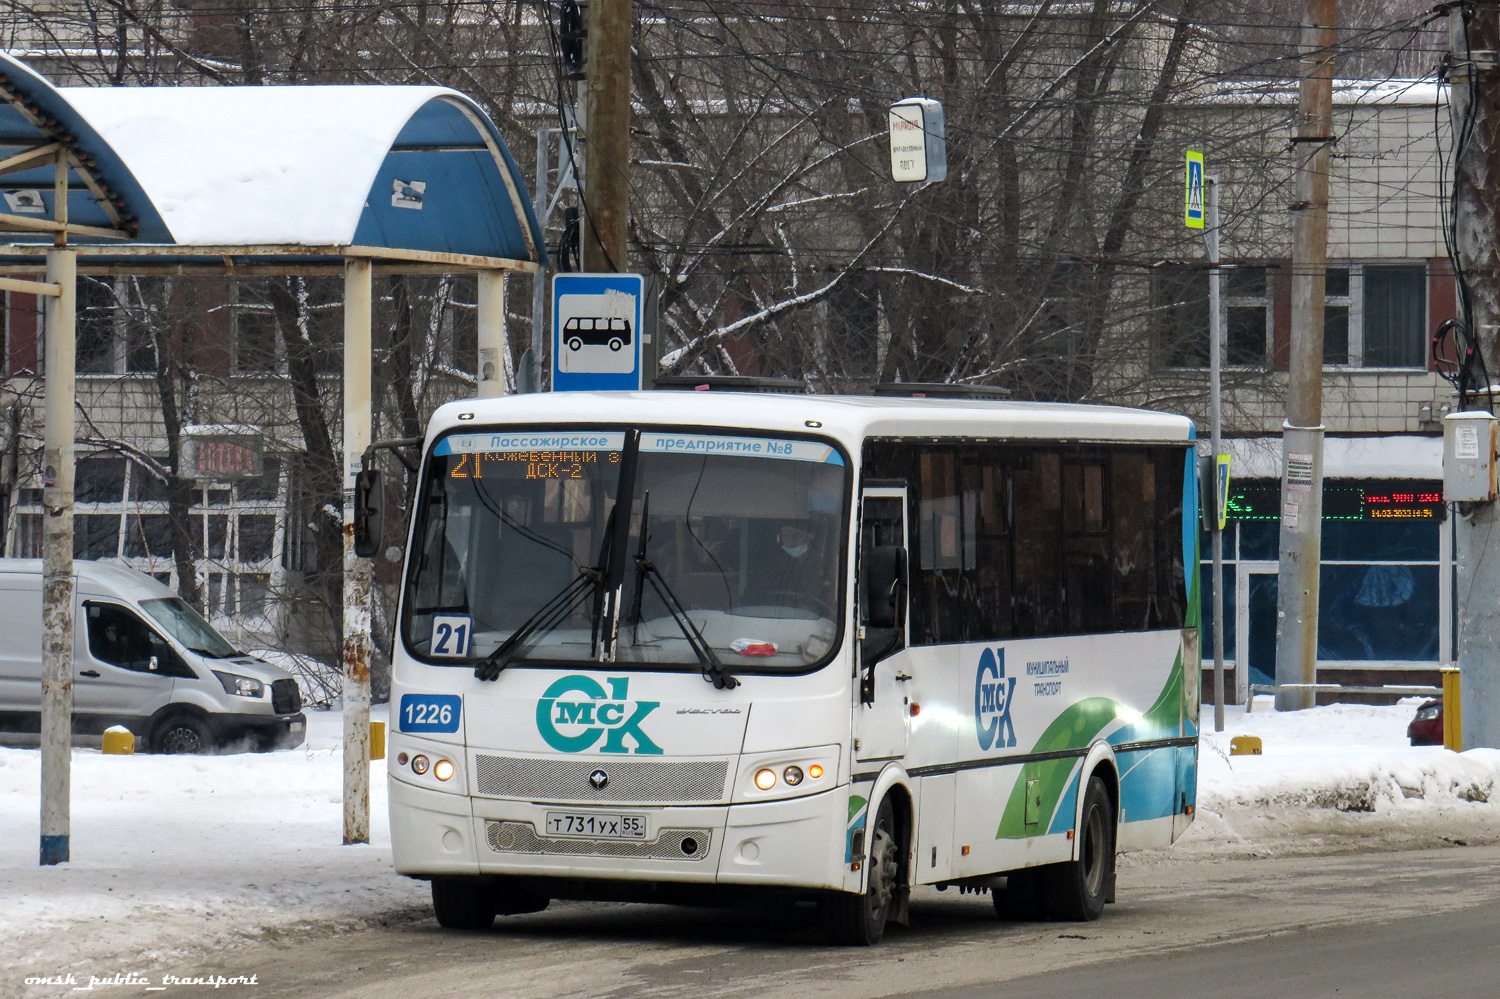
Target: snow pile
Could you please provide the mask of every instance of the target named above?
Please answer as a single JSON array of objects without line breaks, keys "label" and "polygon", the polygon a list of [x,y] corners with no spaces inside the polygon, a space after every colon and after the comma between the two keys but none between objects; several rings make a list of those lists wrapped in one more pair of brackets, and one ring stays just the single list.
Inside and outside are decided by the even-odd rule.
[{"label": "snow pile", "polygon": [[311,926],[328,927],[428,914],[426,885],[395,875],[390,864],[384,762],[372,764],[370,845],[342,846],[342,715],[309,712],[310,740],[303,748],[272,753],[197,757],[105,754],[75,749],[72,771],[71,863],[49,868],[38,867],[40,763],[37,750],[0,748],[0,948],[0,996],[27,994],[20,979],[29,974],[110,973],[197,947],[216,947]]},{"label": "snow pile", "polygon": [[[1265,854],[1324,851],[1350,848],[1379,849],[1500,841],[1500,750],[1478,749],[1456,754],[1440,747],[1409,747],[1404,732],[1422,698],[1410,698],[1395,706],[1330,705],[1299,712],[1277,713],[1264,696],[1257,711],[1247,714],[1242,707],[1227,706],[1225,732],[1213,733],[1212,706],[1204,706],[1201,719],[1205,732],[1201,740],[1197,821],[1177,847],[1192,853],[1217,852]],[[1262,738],[1263,756],[1229,756],[1231,739],[1243,734]]]}]

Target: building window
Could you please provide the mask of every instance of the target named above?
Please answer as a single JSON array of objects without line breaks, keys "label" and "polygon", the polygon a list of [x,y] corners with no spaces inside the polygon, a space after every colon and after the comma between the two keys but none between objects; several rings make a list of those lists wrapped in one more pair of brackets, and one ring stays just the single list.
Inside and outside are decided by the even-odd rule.
[{"label": "building window", "polygon": [[1363,269],[1363,347],[1361,365],[1367,367],[1426,367],[1426,273],[1423,265],[1381,266],[1365,265]]},{"label": "building window", "polygon": [[76,371],[80,374],[133,374],[154,373],[156,369],[155,333],[164,313],[166,284],[160,279],[118,277],[112,279],[84,278],[78,282],[76,304]]},{"label": "building window", "polygon": [[1357,262],[1328,268],[1325,285],[1327,302],[1325,314],[1324,364],[1334,366],[1399,368],[1425,368],[1427,363],[1427,276],[1424,264],[1381,264]]},{"label": "building window", "polygon": [[282,356],[278,350],[278,326],[275,314],[269,304],[248,303],[242,300],[234,308],[232,318],[232,334],[235,347],[234,370],[240,374],[255,374],[278,373],[282,367]]},{"label": "building window", "polygon": [[1152,296],[1154,336],[1161,362],[1168,367],[1189,368],[1207,367],[1209,363],[1209,304],[1207,272],[1197,268],[1165,267],[1152,271]]},{"label": "building window", "polygon": [[[1210,317],[1209,298],[1209,272],[1203,268],[1162,268],[1153,274],[1153,311],[1159,355],[1168,367],[1207,368],[1210,359],[1209,342]],[[1264,367],[1270,354],[1270,337],[1272,326],[1272,303],[1267,268],[1259,266],[1225,268],[1222,273],[1220,318],[1224,332],[1224,364],[1243,367]]]},{"label": "building window", "polygon": [[1266,267],[1234,267],[1224,271],[1222,293],[1226,339],[1224,359],[1228,365],[1248,367],[1264,367],[1269,355],[1269,343],[1272,326],[1272,300],[1269,291]]},{"label": "building window", "polygon": [[[266,627],[272,608],[271,596],[284,582],[282,526],[286,515],[283,459],[267,456],[263,475],[230,483],[194,483],[188,529],[196,535],[199,552],[196,569],[209,620],[253,629]],[[130,566],[172,585],[177,585],[171,520],[165,483],[142,463],[114,453],[82,455],[76,465],[74,557],[89,559],[120,558]],[[11,551],[20,558],[41,556],[43,490],[29,487],[17,491],[17,513]]]}]

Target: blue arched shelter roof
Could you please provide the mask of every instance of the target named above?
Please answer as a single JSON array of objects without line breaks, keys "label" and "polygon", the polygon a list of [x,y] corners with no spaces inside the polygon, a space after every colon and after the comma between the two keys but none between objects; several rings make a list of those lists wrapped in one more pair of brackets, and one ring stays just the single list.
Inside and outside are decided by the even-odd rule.
[{"label": "blue arched shelter roof", "polygon": [[[138,243],[156,244],[170,257],[175,246],[186,259],[204,252],[280,253],[291,259],[350,248],[440,253],[545,264],[545,245],[520,170],[492,122],[472,99],[448,88],[405,86],[159,87],[57,88],[12,58],[0,55],[10,102],[0,107],[0,159],[65,136],[98,183],[114,194],[117,213],[132,221]],[[38,198],[50,213],[53,167],[45,165],[0,176],[0,188],[11,208]],[[112,222],[81,176],[69,194],[69,220],[101,228]],[[17,234],[11,242],[51,241],[47,233]]]}]

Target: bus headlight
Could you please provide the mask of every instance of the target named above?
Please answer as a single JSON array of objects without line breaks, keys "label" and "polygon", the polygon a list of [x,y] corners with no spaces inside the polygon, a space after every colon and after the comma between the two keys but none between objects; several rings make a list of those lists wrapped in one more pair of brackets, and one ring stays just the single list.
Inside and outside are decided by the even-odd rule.
[{"label": "bus headlight", "polygon": [[449,781],[454,775],[455,771],[455,767],[452,761],[445,759],[441,759],[433,766],[433,775],[440,781]]},{"label": "bus headlight", "polygon": [[801,749],[793,749],[774,754],[766,753],[748,755],[742,759],[733,800],[739,802],[750,802],[809,795],[832,789],[837,783],[840,746],[824,746]]},{"label": "bus headlight", "polygon": [[419,775],[426,774],[430,766],[430,762],[427,756],[419,754],[412,758],[411,765],[413,772]]}]

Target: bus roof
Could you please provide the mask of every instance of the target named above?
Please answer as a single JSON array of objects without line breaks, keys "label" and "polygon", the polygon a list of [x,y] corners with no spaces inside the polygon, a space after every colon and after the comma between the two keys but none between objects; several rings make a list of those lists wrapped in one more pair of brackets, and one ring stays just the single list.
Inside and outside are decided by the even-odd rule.
[{"label": "bus roof", "polygon": [[455,401],[437,409],[428,426],[429,437],[457,427],[472,429],[497,424],[668,425],[807,433],[811,429],[855,447],[866,437],[950,437],[1149,441],[1190,441],[1196,436],[1193,421],[1180,415],[1120,407],[1056,403],[724,392],[653,391],[537,393]]}]

